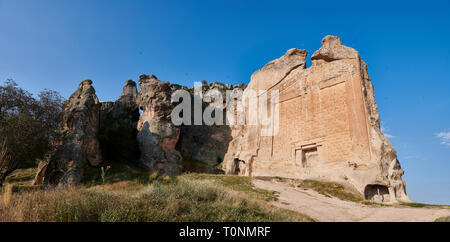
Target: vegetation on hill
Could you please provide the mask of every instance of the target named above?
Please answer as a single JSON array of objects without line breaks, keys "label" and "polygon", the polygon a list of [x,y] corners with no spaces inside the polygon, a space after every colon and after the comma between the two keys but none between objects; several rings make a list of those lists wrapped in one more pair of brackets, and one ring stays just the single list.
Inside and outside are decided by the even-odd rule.
[{"label": "vegetation on hill", "polygon": [[275,179],[276,181],[281,182],[287,183],[291,185],[300,189],[313,190],[317,192],[322,195],[330,198],[333,197],[337,198],[341,200],[359,203],[366,205],[373,206],[392,206],[388,204],[378,203],[371,201],[365,200],[362,195],[354,189],[344,185],[337,183],[321,181],[311,180],[302,180],[292,179],[277,177],[259,177],[256,179],[267,180],[271,180]]},{"label": "vegetation on hill", "polygon": [[293,211],[277,208],[266,202],[277,198],[275,193],[253,188],[249,178],[243,177],[208,174],[185,174],[178,177],[163,177],[129,169],[122,166],[117,165],[109,170],[103,182],[100,170],[92,168],[89,172],[90,180],[86,184],[70,190],[62,189],[42,189],[30,187],[27,182],[32,179],[32,170],[18,170],[7,179],[6,184],[0,197],[0,221],[55,221],[59,222],[80,221],[122,222],[131,221],[215,221],[313,221],[306,216]]},{"label": "vegetation on hill", "polygon": [[341,184],[330,182],[319,181],[313,180],[301,180],[291,179],[276,177],[275,178],[269,177],[259,177],[256,179],[267,180],[272,180],[274,179],[279,182],[283,182],[288,183],[293,186],[298,188],[305,189],[310,189],[315,191],[324,196],[329,197],[335,197],[342,200],[354,202],[364,202],[362,195],[355,190]]},{"label": "vegetation on hill", "polygon": [[435,222],[450,222],[450,216],[446,217],[444,217],[436,219]]},{"label": "vegetation on hill", "polygon": [[428,204],[420,203],[411,202],[407,203],[402,203],[399,205],[406,206],[416,208],[430,208],[437,207],[446,208],[450,208],[450,206],[446,205],[440,205]]},{"label": "vegetation on hill", "polygon": [[22,89],[13,80],[9,80],[0,86],[0,187],[5,178],[17,168],[26,168],[36,166],[38,160],[44,158],[52,148],[59,121],[63,103],[63,99],[57,92],[49,90],[45,90],[39,93],[37,99],[30,93]]}]

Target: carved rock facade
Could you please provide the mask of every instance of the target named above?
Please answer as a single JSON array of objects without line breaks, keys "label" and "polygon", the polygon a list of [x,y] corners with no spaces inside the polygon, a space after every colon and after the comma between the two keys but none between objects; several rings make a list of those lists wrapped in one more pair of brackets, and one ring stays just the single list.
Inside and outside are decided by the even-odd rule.
[{"label": "carved rock facade", "polygon": [[[262,125],[236,125],[231,127],[233,139],[230,143],[228,152],[225,157],[224,167],[227,173],[251,176],[274,176],[304,179],[312,179],[339,182],[352,186],[364,195],[366,199],[386,202],[409,201],[404,182],[401,177],[403,173],[393,147],[380,130],[380,122],[372,84],[367,71],[367,67],[356,50],[342,45],[340,38],[333,36],[327,36],[322,41],[322,47],[312,55],[312,67],[306,68],[306,50],[290,49],[284,56],[271,62],[253,74],[244,95],[248,94],[251,90],[258,91],[262,90],[268,93],[278,93],[278,102],[270,96],[261,95],[254,97],[260,104],[264,101],[275,102],[269,111],[274,113],[270,125],[278,123],[277,130],[273,136],[261,136]],[[248,112],[250,102],[246,102],[245,108]]]}]

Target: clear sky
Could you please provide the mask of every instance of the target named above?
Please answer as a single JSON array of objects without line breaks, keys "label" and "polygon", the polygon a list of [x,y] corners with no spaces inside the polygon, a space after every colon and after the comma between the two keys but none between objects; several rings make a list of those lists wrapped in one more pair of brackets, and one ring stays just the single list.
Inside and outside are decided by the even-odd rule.
[{"label": "clear sky", "polygon": [[321,39],[328,34],[340,36],[344,44],[358,50],[369,68],[384,129],[397,150],[400,161],[404,170],[408,193],[414,201],[450,205],[450,3],[446,1],[353,1],[313,1],[213,0],[205,1],[183,0],[176,1],[126,0],[0,0],[0,82],[10,78],[15,79],[20,86],[34,93],[46,88],[57,90],[67,98],[76,88],[80,81],[88,78],[93,80],[99,98],[104,101],[117,99],[126,79],[137,80],[140,74],[154,74],[161,80],[192,86],[193,81],[218,81],[235,84],[242,82],[247,83],[252,73],[269,61],[279,57],[291,48],[306,49],[311,54],[320,47]]}]

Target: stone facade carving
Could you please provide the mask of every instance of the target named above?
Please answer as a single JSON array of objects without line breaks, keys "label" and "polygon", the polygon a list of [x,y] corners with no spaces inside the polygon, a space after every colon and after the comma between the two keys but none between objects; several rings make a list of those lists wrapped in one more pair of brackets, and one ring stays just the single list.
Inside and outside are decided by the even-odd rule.
[{"label": "stone facade carving", "polygon": [[[284,56],[269,63],[253,74],[244,95],[249,92],[263,90],[269,92],[278,91],[278,103],[273,104],[279,112],[277,133],[272,136],[264,136],[260,135],[261,125],[231,125],[233,139],[230,143],[228,151],[225,157],[224,168],[229,174],[237,174],[249,176],[274,176],[304,179],[314,179],[339,182],[353,186],[370,200],[387,201],[409,201],[404,182],[401,177],[403,173],[393,147],[380,130],[380,122],[372,84],[367,71],[367,67],[356,50],[342,45],[340,38],[333,36],[326,36],[322,41],[322,47],[311,56],[312,66],[306,69],[306,50],[290,49]],[[256,97],[259,103],[264,98],[272,100],[261,95]],[[248,101],[245,107],[248,112]]]}]

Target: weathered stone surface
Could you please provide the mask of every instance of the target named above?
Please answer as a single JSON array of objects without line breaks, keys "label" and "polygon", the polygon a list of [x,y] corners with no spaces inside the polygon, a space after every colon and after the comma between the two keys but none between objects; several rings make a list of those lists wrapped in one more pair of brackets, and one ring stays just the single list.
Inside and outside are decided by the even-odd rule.
[{"label": "weathered stone surface", "polygon": [[278,83],[273,81],[276,80],[279,82],[283,80],[290,74],[292,70],[299,68],[306,68],[306,59],[307,53],[305,50],[301,50],[293,48],[287,51],[286,54],[278,59],[272,61],[265,65],[262,69],[257,71],[252,75],[251,80],[259,80],[257,81],[251,81],[248,85],[250,89],[257,90],[266,90],[270,89],[274,85]]},{"label": "weathered stone surface", "polygon": [[[352,186],[362,193],[368,199],[386,202],[409,201],[404,182],[401,177],[403,172],[397,159],[395,150],[380,130],[380,120],[375,101],[373,87],[367,72],[367,67],[356,50],[342,45],[340,39],[334,36],[326,36],[322,42],[322,47],[312,55],[312,66],[306,69],[305,60],[307,52],[303,50],[291,49],[282,57],[269,63],[253,75],[244,95],[252,90],[279,91],[279,101],[273,104],[279,111],[279,131],[273,136],[262,136],[260,132],[263,127],[259,125],[231,125],[233,139],[230,143],[228,151],[225,157],[224,168],[228,173],[252,176],[276,176],[303,179],[312,179],[338,182]],[[265,97],[270,104],[270,97],[257,96],[256,98],[260,103]],[[272,116],[271,125],[275,123],[275,116]],[[249,107],[247,102],[245,108],[247,112]]]},{"label": "weathered stone surface", "polygon": [[140,155],[138,145],[136,140],[137,132],[137,124],[139,120],[139,107],[137,103],[138,95],[137,86],[135,82],[129,79],[125,84],[122,92],[117,101],[113,102],[101,102],[100,121],[100,127],[99,138],[104,158],[106,162],[117,162],[132,163],[137,161]]},{"label": "weathered stone surface", "polygon": [[139,80],[140,90],[138,101],[139,105],[143,112],[138,123],[138,132],[137,139],[141,153],[140,161],[147,166],[160,174],[175,175],[181,171],[181,165],[182,158],[180,154],[175,148],[180,135],[180,127],[174,125],[171,121],[171,113],[174,105],[171,102],[172,86],[167,82],[160,81],[153,75],[141,75]]},{"label": "weathered stone surface", "polygon": [[[99,127],[99,122],[100,104],[93,88],[91,80],[85,80],[79,86],[69,99],[63,106],[63,117],[59,129],[59,146],[49,160],[47,164],[40,165],[41,170],[46,172],[43,181],[45,185],[53,185],[69,187],[75,186],[82,181],[85,169],[87,165],[96,166],[102,162],[102,155],[99,142],[97,138]],[[36,178],[37,182],[40,182],[41,178]],[[43,176],[39,172],[37,176]]]},{"label": "weathered stone surface", "polygon": [[[395,150],[380,130],[380,122],[372,84],[367,71],[367,67],[356,50],[342,45],[339,37],[327,36],[322,41],[322,47],[312,55],[312,67],[306,68],[306,50],[289,49],[285,55],[269,63],[253,74],[248,87],[242,84],[235,86],[214,82],[203,86],[203,94],[213,90],[222,94],[223,102],[216,103],[212,100],[202,102],[202,112],[211,104],[223,111],[224,125],[218,125],[185,125],[177,126],[172,123],[171,114],[176,104],[171,102],[171,94],[179,89],[188,90],[194,100],[194,89],[159,81],[155,76],[142,75],[139,81],[140,93],[134,81],[127,81],[118,101],[99,103],[90,79],[83,82],[63,107],[64,116],[59,131],[59,147],[47,162],[41,162],[35,182],[61,186],[71,186],[81,183],[86,165],[97,166],[105,157],[107,162],[132,162],[137,160],[160,174],[175,175],[181,173],[184,157],[197,160],[214,167],[224,160],[223,166],[227,173],[251,176],[275,176],[304,179],[313,179],[339,182],[354,187],[368,199],[386,202],[409,201],[402,176],[403,172],[397,159]],[[244,96],[254,91],[259,94],[248,99],[244,108],[248,115],[252,101],[274,103],[269,113],[279,115],[273,116],[269,125],[252,125],[226,124],[226,118],[230,107],[225,101],[226,91],[244,89]],[[269,127],[273,131],[277,116],[279,127],[273,136],[262,135],[261,131]],[[279,95],[271,94],[276,90]]]},{"label": "weathered stone surface", "polygon": [[311,60],[323,60],[328,62],[337,60],[348,59],[359,59],[359,53],[354,49],[349,47],[343,46],[339,37],[327,35],[322,41],[322,47],[318,50],[312,55]]},{"label": "weathered stone surface", "polygon": [[[220,92],[223,100],[222,105],[216,108],[221,110],[223,114],[223,125],[207,125],[203,123],[203,125],[183,125],[181,128],[181,132],[180,139],[177,145],[177,148],[184,157],[202,162],[211,166],[216,166],[223,162],[224,156],[228,149],[228,143],[232,140],[230,128],[226,121],[227,110],[226,105],[226,92],[237,88],[244,90],[246,85],[240,84],[233,88],[233,85],[215,82],[203,85],[203,95],[213,90],[216,90]],[[213,105],[213,99],[209,102],[203,102],[203,110],[209,105]],[[194,91],[191,87],[190,91],[193,99]]]}]

